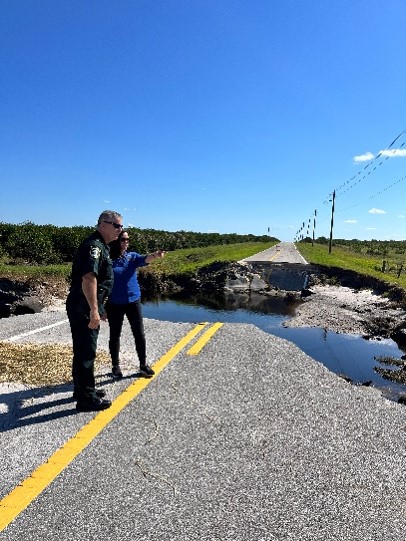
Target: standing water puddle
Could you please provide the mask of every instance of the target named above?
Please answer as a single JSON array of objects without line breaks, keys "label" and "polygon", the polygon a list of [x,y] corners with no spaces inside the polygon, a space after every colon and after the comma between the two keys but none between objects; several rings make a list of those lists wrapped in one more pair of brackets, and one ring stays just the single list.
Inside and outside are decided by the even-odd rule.
[{"label": "standing water puddle", "polygon": [[207,295],[178,299],[155,299],[151,301],[143,301],[143,313],[146,318],[177,322],[225,322],[254,324],[263,331],[291,341],[307,354],[324,365],[330,370],[359,384],[369,383],[381,390],[386,397],[395,400],[406,393],[406,386],[383,378],[373,369],[380,368],[387,370],[398,368],[391,365],[383,365],[378,360],[387,357],[399,359],[404,355],[395,342],[389,339],[375,340],[366,340],[358,335],[337,333],[318,328],[284,328],[283,322],[293,316],[298,303],[287,303],[281,299],[255,295],[247,302],[246,297],[228,299],[217,295]]}]

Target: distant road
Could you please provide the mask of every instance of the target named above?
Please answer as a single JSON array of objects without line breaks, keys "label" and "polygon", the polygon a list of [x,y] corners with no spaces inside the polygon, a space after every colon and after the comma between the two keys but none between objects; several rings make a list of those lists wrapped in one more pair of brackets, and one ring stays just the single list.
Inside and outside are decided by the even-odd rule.
[{"label": "distant road", "polygon": [[254,262],[264,262],[287,263],[309,264],[300,254],[292,242],[280,242],[280,243],[270,248],[242,260],[241,261],[253,263]]}]

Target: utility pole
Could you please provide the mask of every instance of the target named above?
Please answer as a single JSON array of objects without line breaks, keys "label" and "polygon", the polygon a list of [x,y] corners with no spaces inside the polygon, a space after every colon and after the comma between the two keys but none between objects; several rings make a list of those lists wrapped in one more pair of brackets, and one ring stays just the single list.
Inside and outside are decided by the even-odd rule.
[{"label": "utility pole", "polygon": [[315,209],[314,214],[313,231],[312,242],[312,246],[314,246],[315,235],[316,223],[317,209]]},{"label": "utility pole", "polygon": [[333,230],[334,216],[335,198],[335,189],[333,192],[332,200],[332,204],[331,223],[330,233],[329,246],[329,253],[331,253],[332,249],[332,238]]}]

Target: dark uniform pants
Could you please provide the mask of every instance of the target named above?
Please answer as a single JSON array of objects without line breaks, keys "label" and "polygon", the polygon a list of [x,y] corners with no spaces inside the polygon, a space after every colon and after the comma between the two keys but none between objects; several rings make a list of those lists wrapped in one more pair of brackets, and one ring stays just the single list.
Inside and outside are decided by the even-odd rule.
[{"label": "dark uniform pants", "polygon": [[119,365],[120,339],[124,318],[126,315],[130,324],[140,365],[146,364],[146,341],[143,323],[142,308],[141,300],[126,304],[114,304],[108,301],[106,305],[106,308],[110,330],[109,348],[113,366]]},{"label": "dark uniform pants", "polygon": [[96,355],[98,335],[99,335],[99,328],[95,329],[88,328],[89,318],[86,314],[78,312],[76,303],[67,300],[67,313],[70,324],[72,337],[73,351],[72,376],[74,385],[74,390],[78,400],[87,399],[94,397],[95,389],[94,364]]}]

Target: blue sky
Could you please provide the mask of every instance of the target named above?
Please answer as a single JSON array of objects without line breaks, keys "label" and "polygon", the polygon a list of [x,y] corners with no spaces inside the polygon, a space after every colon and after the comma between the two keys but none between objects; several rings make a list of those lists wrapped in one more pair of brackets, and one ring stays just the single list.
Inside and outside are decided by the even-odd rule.
[{"label": "blue sky", "polygon": [[404,44],[406,9],[405,0],[127,0],[1,0],[0,43],[0,221],[63,225],[93,225],[102,209],[121,211],[126,225],[172,231],[183,230],[205,232],[271,234],[282,240],[292,240],[304,221],[307,226],[317,210],[316,236],[329,236],[331,207],[329,196],[336,188],[334,238],[406,240],[406,143]]}]

